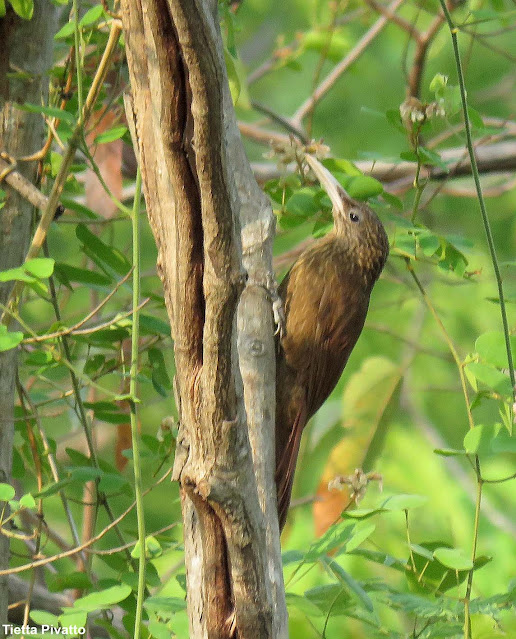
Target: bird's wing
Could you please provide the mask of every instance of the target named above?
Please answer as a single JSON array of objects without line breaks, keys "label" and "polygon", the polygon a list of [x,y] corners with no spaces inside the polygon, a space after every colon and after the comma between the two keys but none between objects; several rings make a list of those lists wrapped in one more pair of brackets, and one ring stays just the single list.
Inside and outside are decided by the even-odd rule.
[{"label": "bird's wing", "polygon": [[368,306],[368,295],[350,279],[334,268],[324,268],[324,274],[316,267],[312,268],[308,277],[295,267],[289,272],[285,290],[286,334],[283,344],[287,364],[296,372],[298,380],[306,390],[306,421],[317,411],[336,385],[352,350],[362,330]]},{"label": "bird's wing", "polygon": [[310,263],[304,263],[304,273],[296,263],[281,284],[280,293],[285,304],[286,324],[286,336],[282,342],[283,349],[279,352],[277,365],[276,466],[276,476],[280,529],[284,525],[287,515],[302,432],[309,418],[317,411],[336,385],[349,356],[362,329],[369,299],[337,270]]}]

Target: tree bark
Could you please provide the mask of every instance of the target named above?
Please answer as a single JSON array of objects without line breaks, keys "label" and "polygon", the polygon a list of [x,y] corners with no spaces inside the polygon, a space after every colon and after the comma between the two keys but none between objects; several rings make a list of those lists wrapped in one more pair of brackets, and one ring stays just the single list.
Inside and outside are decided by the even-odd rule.
[{"label": "tree bark", "polygon": [[[45,132],[44,120],[40,115],[18,110],[16,106],[25,102],[39,104],[46,101],[48,90],[48,79],[44,74],[52,63],[52,51],[56,9],[53,4],[44,0],[35,0],[33,17],[30,21],[22,20],[8,7],[6,16],[0,20],[0,130],[0,152],[6,153],[15,159],[35,152],[42,146]],[[33,206],[4,183],[2,187],[6,192],[6,204],[0,212],[0,270],[16,267],[23,263],[29,240]],[[9,482],[12,462],[14,393],[17,365],[17,350],[0,352],[0,482]],[[7,622],[8,591],[6,577],[0,577],[0,637],[4,636],[3,624]],[[0,535],[0,569],[8,568],[9,559],[9,542],[7,537]],[[19,163],[17,171],[31,182],[35,180],[37,167],[35,163]],[[0,303],[5,304],[10,293],[11,283],[0,284]],[[12,72],[23,71],[23,75]]]},{"label": "tree bark", "polygon": [[[257,186],[244,153],[230,98],[217,13],[217,3],[200,0],[127,0],[121,5],[132,92],[129,116],[138,153],[149,217],[158,247],[158,271],[162,279],[174,340],[177,375],[175,381],[180,424],[174,474],[180,483],[183,512],[190,632],[192,639],[287,637],[286,615],[274,487],[274,351],[270,301],[266,289],[271,289],[273,220],[270,205]],[[244,285],[245,300],[240,307],[238,324],[241,330],[237,346],[237,305]],[[246,386],[247,422],[239,357]]]}]

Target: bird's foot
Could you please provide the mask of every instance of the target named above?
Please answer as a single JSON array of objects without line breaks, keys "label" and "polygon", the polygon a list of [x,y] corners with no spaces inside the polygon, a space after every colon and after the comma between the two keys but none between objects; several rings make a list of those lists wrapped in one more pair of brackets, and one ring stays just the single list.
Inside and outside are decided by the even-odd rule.
[{"label": "bird's foot", "polygon": [[284,308],[282,300],[278,293],[278,286],[274,277],[271,273],[267,279],[266,286],[267,292],[268,292],[272,302],[272,306],[275,328],[275,336],[279,335],[280,341],[286,335],[286,321]]}]

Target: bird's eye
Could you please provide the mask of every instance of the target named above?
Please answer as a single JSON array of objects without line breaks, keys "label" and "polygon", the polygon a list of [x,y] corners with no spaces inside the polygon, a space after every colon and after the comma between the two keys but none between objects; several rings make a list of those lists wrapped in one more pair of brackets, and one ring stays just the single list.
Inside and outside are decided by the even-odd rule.
[{"label": "bird's eye", "polygon": [[351,221],[355,223],[360,221],[360,218],[358,214],[352,211],[352,212],[349,213],[349,217]]}]

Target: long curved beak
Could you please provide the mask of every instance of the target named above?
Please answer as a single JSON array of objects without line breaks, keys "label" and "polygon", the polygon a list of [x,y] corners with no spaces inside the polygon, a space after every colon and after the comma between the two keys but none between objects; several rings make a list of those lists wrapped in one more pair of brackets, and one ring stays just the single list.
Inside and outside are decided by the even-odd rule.
[{"label": "long curved beak", "polygon": [[313,156],[306,154],[305,160],[312,170],[318,179],[322,188],[326,191],[332,203],[333,209],[333,213],[345,218],[348,209],[353,200],[332,174]]}]

